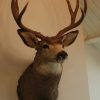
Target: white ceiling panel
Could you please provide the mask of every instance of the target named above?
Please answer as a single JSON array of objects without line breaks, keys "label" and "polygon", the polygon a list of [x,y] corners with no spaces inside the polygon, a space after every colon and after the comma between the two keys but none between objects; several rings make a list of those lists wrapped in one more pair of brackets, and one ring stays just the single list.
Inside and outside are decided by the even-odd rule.
[{"label": "white ceiling panel", "polygon": [[86,42],[87,41],[95,45],[96,45],[96,47],[100,49],[100,37],[99,39],[100,35],[100,0],[87,0],[88,2],[88,8],[87,15],[84,21],[84,25],[83,23],[84,27],[84,33],[86,38]]}]

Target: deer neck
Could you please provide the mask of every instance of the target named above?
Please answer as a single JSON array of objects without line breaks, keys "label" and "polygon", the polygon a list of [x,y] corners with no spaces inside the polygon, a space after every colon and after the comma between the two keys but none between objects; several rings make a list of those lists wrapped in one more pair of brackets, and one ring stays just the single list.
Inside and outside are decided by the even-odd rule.
[{"label": "deer neck", "polygon": [[36,67],[36,71],[37,71],[41,74],[46,75],[51,74],[55,75],[59,75],[63,72],[62,71],[63,68],[61,63],[54,62],[46,61],[45,61],[41,59],[37,56],[36,56],[34,60],[34,66],[36,66],[35,69]]}]

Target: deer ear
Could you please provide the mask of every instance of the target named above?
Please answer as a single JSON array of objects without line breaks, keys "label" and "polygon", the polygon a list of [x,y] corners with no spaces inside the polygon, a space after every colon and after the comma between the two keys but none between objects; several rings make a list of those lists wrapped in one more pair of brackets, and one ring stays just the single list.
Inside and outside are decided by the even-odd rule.
[{"label": "deer ear", "polygon": [[72,31],[63,36],[62,40],[62,44],[65,46],[68,46],[72,44],[72,42],[73,44],[76,39],[78,35],[79,31],[77,29],[76,31]]},{"label": "deer ear", "polygon": [[21,28],[20,30],[19,28],[18,33],[23,41],[26,45],[32,48],[36,48],[36,46],[38,42],[38,40],[35,35],[30,32],[26,31],[23,31]]}]

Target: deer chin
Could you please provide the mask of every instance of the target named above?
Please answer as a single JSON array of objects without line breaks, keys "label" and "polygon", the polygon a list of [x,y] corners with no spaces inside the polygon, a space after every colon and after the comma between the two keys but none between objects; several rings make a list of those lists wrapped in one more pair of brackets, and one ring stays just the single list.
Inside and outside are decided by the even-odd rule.
[{"label": "deer chin", "polygon": [[57,59],[57,61],[56,59],[57,63],[63,63],[65,59]]},{"label": "deer chin", "polygon": [[55,60],[57,61],[56,62],[58,63],[62,63],[66,60],[62,58],[62,57]]},{"label": "deer chin", "polygon": [[45,62],[50,63],[63,63],[64,62],[66,58],[64,60],[61,56],[61,58],[55,58],[50,60],[49,58],[49,60],[45,60]]}]

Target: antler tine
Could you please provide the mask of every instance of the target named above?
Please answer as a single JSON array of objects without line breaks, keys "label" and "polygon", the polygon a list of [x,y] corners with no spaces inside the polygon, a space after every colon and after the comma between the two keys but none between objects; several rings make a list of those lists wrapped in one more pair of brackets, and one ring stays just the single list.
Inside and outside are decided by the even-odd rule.
[{"label": "antler tine", "polygon": [[66,0],[68,5],[69,10],[71,17],[71,24],[67,27],[66,27],[58,32],[56,36],[58,37],[62,35],[66,32],[70,31],[71,29],[75,28],[80,25],[84,18],[86,14],[87,10],[87,2],[88,1],[84,0],[84,9],[80,8],[81,10],[81,14],[82,14],[80,18],[77,22],[75,22],[78,10],[79,10],[79,0],[77,0],[75,11],[73,11],[70,3],[69,0]]},{"label": "antler tine", "polygon": [[18,0],[12,0],[11,4],[11,8],[12,10],[13,16],[17,24],[21,29],[21,30],[30,32],[34,34],[35,36],[41,39],[45,38],[44,37],[41,33],[40,35],[40,32],[37,32],[30,29],[23,25],[21,21],[22,17],[26,10],[28,5],[28,3],[26,4],[20,13],[19,12]]},{"label": "antler tine", "polygon": [[86,16],[87,8],[87,0],[84,0],[84,13]]},{"label": "antler tine", "polygon": [[75,11],[73,11],[73,10],[69,1],[70,0],[66,0],[68,5],[69,10],[71,17],[71,24],[74,23],[76,18],[79,7],[79,0],[77,0]]}]

